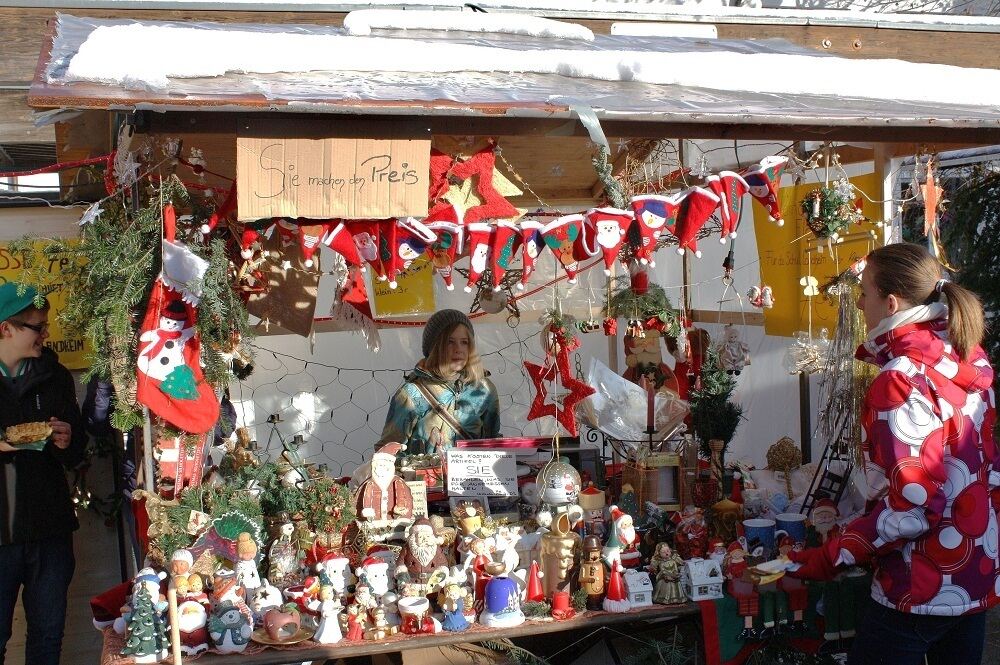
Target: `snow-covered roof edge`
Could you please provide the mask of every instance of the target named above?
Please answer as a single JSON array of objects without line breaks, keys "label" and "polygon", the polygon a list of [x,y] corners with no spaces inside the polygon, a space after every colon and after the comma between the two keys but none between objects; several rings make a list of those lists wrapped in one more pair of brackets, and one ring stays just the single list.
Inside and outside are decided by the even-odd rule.
[{"label": "snow-covered roof edge", "polygon": [[[946,14],[895,14],[823,9],[758,9],[743,7],[712,7],[669,4],[617,2],[605,0],[477,0],[476,5],[493,12],[530,12],[549,18],[583,18],[613,20],[617,19],[707,23],[812,25],[963,32],[1000,32],[1000,17],[966,16]],[[5,0],[6,7],[50,8],[64,11],[77,9],[144,10],[254,11],[319,12],[344,13],[363,8],[428,9],[448,9],[461,10],[466,4],[464,0],[345,0],[334,2],[315,2],[311,0],[279,0],[272,2],[257,0]]]}]

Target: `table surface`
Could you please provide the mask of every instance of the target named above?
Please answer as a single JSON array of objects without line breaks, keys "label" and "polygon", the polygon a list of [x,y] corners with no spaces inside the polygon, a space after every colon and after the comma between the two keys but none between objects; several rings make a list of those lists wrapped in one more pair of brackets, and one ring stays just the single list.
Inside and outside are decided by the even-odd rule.
[{"label": "table surface", "polygon": [[543,621],[533,620],[512,628],[489,628],[476,623],[464,632],[454,633],[445,632],[424,636],[396,635],[377,642],[342,642],[330,645],[317,645],[311,648],[284,650],[275,647],[253,655],[242,654],[226,655],[208,653],[194,661],[200,665],[230,665],[238,661],[242,665],[275,665],[294,662],[356,656],[363,656],[463,643],[474,643],[496,638],[514,638],[615,624],[684,617],[699,614],[698,606],[693,603],[671,606],[655,605],[624,613],[586,612],[577,617],[561,621]]}]

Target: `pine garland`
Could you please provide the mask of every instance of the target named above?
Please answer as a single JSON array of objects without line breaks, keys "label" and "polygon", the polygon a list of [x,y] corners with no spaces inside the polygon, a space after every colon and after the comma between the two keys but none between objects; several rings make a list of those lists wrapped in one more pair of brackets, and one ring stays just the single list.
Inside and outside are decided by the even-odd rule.
[{"label": "pine garland", "polygon": [[631,284],[631,277],[624,275],[613,278],[610,296],[602,309],[603,314],[610,317],[631,319],[636,318],[644,319],[656,315],[666,326],[664,331],[667,336],[676,337],[680,332],[680,325],[678,317],[667,294],[663,288],[656,284],[650,284],[646,292],[641,294],[635,294]]},{"label": "pine garland", "polygon": [[[218,389],[229,384],[230,370],[222,353],[232,349],[235,340],[248,340],[252,337],[246,309],[230,284],[231,268],[223,241],[202,242],[195,231],[211,212],[199,199],[192,199],[179,179],[171,175],[158,187],[151,183],[139,186],[140,207],[133,212],[123,196],[102,201],[100,214],[82,226],[79,240],[25,237],[9,244],[11,253],[21,258],[24,267],[18,281],[37,287],[42,294],[61,286],[68,291],[67,305],[58,315],[60,323],[70,335],[82,337],[90,343],[89,366],[84,381],[96,377],[111,381],[116,389],[112,426],[125,432],[141,424],[140,408],[133,402],[139,330],[155,279],[161,270],[162,206],[170,203],[193,218],[191,223],[178,228],[178,239],[210,263],[205,275],[197,325],[202,343],[202,358],[206,380]],[[36,253],[35,243],[42,242],[41,261]],[[60,265],[59,271],[49,271],[52,264]]]},{"label": "pine garland", "polygon": [[616,208],[623,209],[628,208],[628,198],[621,182],[613,176],[613,166],[610,162],[610,150],[605,146],[599,145],[597,155],[593,157],[592,162],[599,178],[604,185],[606,197],[611,205]]}]

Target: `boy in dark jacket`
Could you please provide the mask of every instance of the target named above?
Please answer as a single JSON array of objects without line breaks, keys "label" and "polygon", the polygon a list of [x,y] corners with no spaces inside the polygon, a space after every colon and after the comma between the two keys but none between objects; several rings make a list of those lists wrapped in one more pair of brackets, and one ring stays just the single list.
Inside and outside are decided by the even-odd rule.
[{"label": "boy in dark jacket", "polygon": [[7,283],[0,287],[0,428],[31,422],[48,422],[52,432],[45,442],[25,448],[0,441],[0,663],[3,663],[18,594],[22,591],[27,630],[24,662],[34,665],[59,665],[65,619],[67,590],[75,567],[72,533],[79,527],[64,470],[74,468],[83,458],[87,438],[76,399],[73,377],[59,362],[55,353],[43,345],[48,336],[48,302],[41,308],[34,307],[35,289],[28,287],[19,295],[19,284]]}]

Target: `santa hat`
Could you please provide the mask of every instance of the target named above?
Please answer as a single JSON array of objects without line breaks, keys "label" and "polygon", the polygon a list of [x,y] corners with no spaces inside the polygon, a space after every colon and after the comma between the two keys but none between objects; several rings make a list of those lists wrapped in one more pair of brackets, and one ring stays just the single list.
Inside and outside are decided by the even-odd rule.
[{"label": "santa hat", "polygon": [[281,246],[286,247],[292,244],[296,241],[297,233],[297,228],[291,221],[281,218],[275,218],[273,222],[265,232],[266,237],[270,238],[275,230],[278,232]]},{"label": "santa hat", "polygon": [[575,283],[579,265],[576,249],[577,243],[582,240],[584,218],[583,214],[573,214],[560,217],[546,225],[542,232],[545,243],[556,256],[568,276],[570,283]]},{"label": "santa hat", "polygon": [[544,245],[542,234],[544,226],[540,221],[531,219],[521,220],[519,226],[521,238],[522,277],[516,288],[522,291],[530,276],[534,271],[535,261]]},{"label": "santa hat", "polygon": [[678,196],[650,195],[635,196],[631,201],[631,206],[634,216],[634,223],[631,227],[630,242],[634,246],[636,256],[641,264],[655,265],[653,257],[658,239],[664,231],[675,233],[679,201]]},{"label": "santa hat", "polygon": [[388,563],[383,559],[373,556],[367,556],[362,562],[359,568],[371,571],[374,571],[379,568],[383,568],[388,569]]},{"label": "santa hat", "polygon": [[[605,274],[610,275],[612,266],[617,259],[620,247],[634,219],[632,212],[615,208],[597,208],[589,210],[586,214],[587,222],[593,227],[597,246],[603,255],[605,266]],[[607,228],[607,232],[603,235],[599,232],[602,226]]]},{"label": "santa hat", "polygon": [[436,235],[417,219],[410,217],[394,220],[387,247],[391,248],[389,257],[383,257],[383,262],[389,282],[390,288],[395,289],[398,285],[395,278],[398,273],[408,269],[412,262],[426,251],[427,247],[436,240]]},{"label": "santa hat", "polygon": [[490,256],[490,262],[493,273],[493,283],[494,291],[499,291],[501,280],[513,263],[518,248],[521,242],[521,237],[519,229],[513,222],[502,220],[497,222],[491,237]]},{"label": "santa hat", "polygon": [[460,215],[452,205],[446,209],[454,213],[449,215],[440,215],[433,220],[430,216],[424,219],[424,223],[436,236],[436,240],[431,246],[431,253],[432,263],[437,274],[441,276],[448,290],[453,290],[454,286],[452,281],[453,267],[456,257],[460,256],[462,252],[464,236],[464,228],[461,223]]},{"label": "santa hat", "polygon": [[260,236],[259,232],[250,226],[245,226],[241,234],[240,238],[241,258],[248,260],[254,255],[253,246],[259,242]]},{"label": "santa hat", "polygon": [[373,455],[373,459],[376,457],[385,457],[393,460],[406,448],[402,444],[395,442],[388,442],[379,448]]},{"label": "santa hat", "polygon": [[838,517],[840,516],[839,510],[835,503],[831,499],[827,498],[821,498],[815,502],[813,509],[814,510],[821,508],[826,508],[831,510],[835,512]]},{"label": "santa hat", "polygon": [[419,516],[413,523],[410,528],[411,531],[418,529],[426,528],[433,532],[434,530],[433,525],[426,516]]},{"label": "santa hat", "polygon": [[707,546],[707,550],[710,552],[714,551],[718,547],[724,546],[724,541],[720,538],[716,537],[711,539],[710,539]]},{"label": "santa hat", "polygon": [[541,574],[538,567],[538,562],[532,559],[528,572],[526,583],[525,600],[531,602],[542,602],[545,598],[545,594],[540,580]]},{"label": "santa hat", "polygon": [[578,505],[584,510],[595,510],[603,508],[606,504],[606,499],[605,492],[595,487],[594,482],[590,482],[587,487],[580,492],[578,499]]},{"label": "santa hat", "polygon": [[678,239],[678,253],[683,256],[685,249],[690,249],[699,259],[702,255],[697,246],[697,235],[719,205],[721,199],[710,191],[699,187],[693,186],[681,193],[675,234]]},{"label": "santa hat", "polygon": [[193,565],[194,559],[192,554],[188,549],[181,548],[174,551],[171,557],[171,561],[185,561],[188,565]]},{"label": "santa hat", "polygon": [[93,624],[98,630],[102,630],[113,623],[115,619],[121,616],[121,609],[128,601],[128,597],[131,591],[131,583],[123,582],[90,599],[90,604],[93,617]]},{"label": "santa hat", "polygon": [[781,175],[788,163],[788,157],[780,156],[768,156],[742,173],[744,179],[748,186],[748,192],[767,209],[770,219],[776,222],[779,227],[784,224],[780,210],[777,195]]},{"label": "santa hat", "polygon": [[617,559],[613,561],[609,576],[606,594],[603,605],[604,610],[610,612],[627,612],[631,607],[630,603],[627,598],[624,586],[619,562]]},{"label": "santa hat", "polygon": [[360,259],[372,266],[374,272],[381,279],[385,279],[384,270],[380,252],[382,234],[381,229],[384,223],[392,224],[394,220],[351,220],[348,224],[348,229],[359,255]]},{"label": "santa hat", "polygon": [[341,255],[349,266],[355,266],[360,267],[363,272],[365,269],[356,245],[344,221],[337,221],[327,226],[325,232],[320,241],[324,245]]},{"label": "santa hat", "polygon": [[727,553],[732,553],[738,551],[742,551],[745,555],[746,551],[743,545],[737,540],[733,542],[729,545],[727,549]]},{"label": "santa hat", "polygon": [[323,223],[319,224],[299,224],[298,240],[304,261],[305,267],[309,268],[314,265],[313,257],[320,243],[328,228],[328,224]]},{"label": "santa hat", "polygon": [[202,225],[200,229],[203,234],[207,235],[215,229],[219,221],[226,218],[236,207],[237,200],[236,195],[236,182],[234,181],[222,204],[217,207],[211,214],[207,221]]},{"label": "santa hat", "polygon": [[610,517],[612,521],[617,522],[621,518],[625,516],[625,513],[619,509],[617,505],[613,505],[609,507],[609,511]]},{"label": "santa hat", "polygon": [[492,225],[480,222],[467,224],[466,231],[466,248],[470,257],[470,262],[468,280],[464,290],[468,293],[472,291],[478,282],[483,271],[489,266],[490,258],[490,242],[493,229]]},{"label": "santa hat", "polygon": [[731,171],[722,171],[717,175],[711,175],[706,180],[706,186],[721,199],[719,208],[722,225],[720,237],[720,242],[724,244],[728,238],[736,238],[742,207],[742,198],[749,188],[747,182],[738,174]]}]

